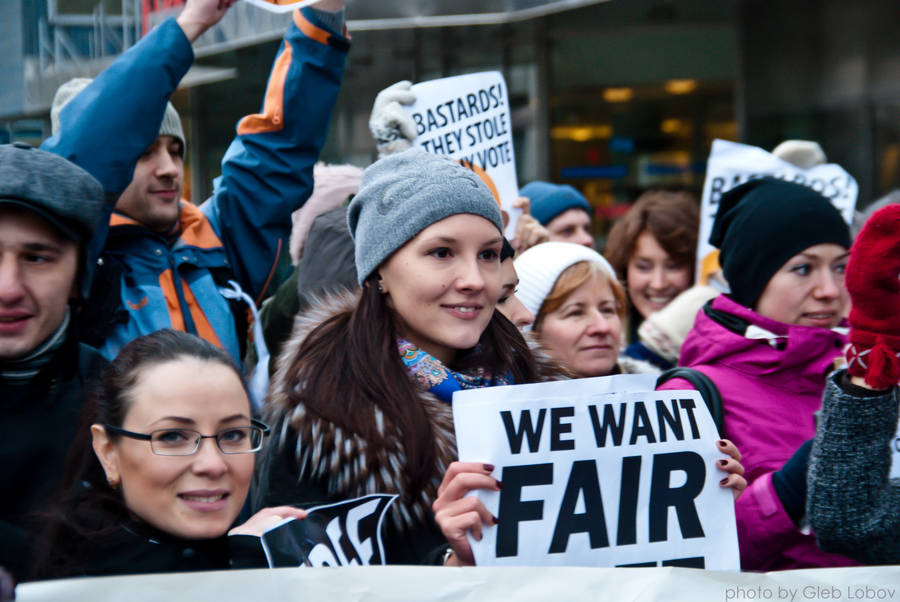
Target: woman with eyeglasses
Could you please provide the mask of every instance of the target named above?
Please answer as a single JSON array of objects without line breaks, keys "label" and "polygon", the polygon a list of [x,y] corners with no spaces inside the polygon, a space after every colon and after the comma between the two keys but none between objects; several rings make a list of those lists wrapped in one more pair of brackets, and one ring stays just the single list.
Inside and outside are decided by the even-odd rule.
[{"label": "woman with eyeglasses", "polygon": [[257,537],[225,537],[229,535],[260,535],[266,527],[285,518],[305,518],[305,511],[286,506],[261,510],[241,526],[234,526],[246,500],[254,468],[255,452],[259,450],[269,427],[251,418],[249,397],[240,373],[226,352],[192,335],[167,329],[137,339],[126,346],[105,370],[99,387],[85,411],[81,431],[73,448],[56,511],[51,513],[34,577],[47,578],[223,569],[232,566],[267,566]]}]

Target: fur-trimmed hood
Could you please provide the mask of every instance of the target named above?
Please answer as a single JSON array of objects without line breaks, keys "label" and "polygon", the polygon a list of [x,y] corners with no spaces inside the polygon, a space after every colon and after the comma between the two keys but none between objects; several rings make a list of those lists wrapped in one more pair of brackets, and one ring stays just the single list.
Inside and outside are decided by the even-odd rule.
[{"label": "fur-trimmed hood", "polygon": [[[309,412],[304,404],[296,404],[284,391],[296,390],[300,384],[295,382],[294,369],[302,343],[314,329],[330,318],[353,310],[359,299],[359,293],[346,292],[325,297],[312,304],[309,310],[296,316],[292,333],[278,360],[264,417],[274,430],[265,450],[267,454],[290,454],[297,466],[296,481],[323,483],[329,499],[347,499],[374,493],[397,493],[405,503],[393,503],[391,516],[397,527],[407,530],[422,524],[431,517],[431,504],[437,496],[437,489],[449,464],[457,459],[457,454],[451,405],[441,401],[428,391],[419,391],[419,398],[432,427],[435,450],[434,478],[411,500],[412,487],[404,470],[407,460],[404,444],[396,428],[379,408],[373,408],[377,430],[389,443],[380,445],[372,445],[357,433],[348,432],[331,422]],[[532,347],[540,373],[548,380],[564,377],[563,372],[539,349]]]}]

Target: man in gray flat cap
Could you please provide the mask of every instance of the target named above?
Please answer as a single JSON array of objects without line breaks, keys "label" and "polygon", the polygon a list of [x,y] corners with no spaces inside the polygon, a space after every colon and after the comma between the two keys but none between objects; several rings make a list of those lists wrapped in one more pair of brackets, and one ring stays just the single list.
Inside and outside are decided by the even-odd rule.
[{"label": "man in gray flat cap", "polygon": [[3,468],[4,495],[0,496],[0,563],[21,580],[29,563],[36,529],[28,517],[47,500],[62,472],[68,450],[73,440],[87,393],[106,362],[97,351],[77,342],[77,305],[90,288],[91,268],[95,263],[87,244],[103,216],[104,192],[99,182],[81,168],[56,155],[17,143],[0,146],[0,464]]}]

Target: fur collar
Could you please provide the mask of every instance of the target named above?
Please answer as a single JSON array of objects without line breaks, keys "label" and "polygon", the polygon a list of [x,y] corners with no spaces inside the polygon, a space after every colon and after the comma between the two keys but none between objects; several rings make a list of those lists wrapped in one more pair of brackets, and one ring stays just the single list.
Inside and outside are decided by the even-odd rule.
[{"label": "fur collar", "polygon": [[[434,478],[414,499],[410,499],[411,487],[404,475],[403,468],[407,461],[403,441],[396,435],[397,429],[379,409],[374,409],[378,432],[386,438],[387,445],[372,446],[358,434],[347,432],[334,424],[308,412],[303,404],[294,405],[282,391],[286,388],[297,388],[300,384],[293,381],[289,368],[294,364],[301,345],[311,331],[331,317],[351,311],[358,303],[359,293],[346,292],[323,297],[312,303],[309,310],[296,316],[292,333],[279,357],[266,410],[266,418],[275,428],[273,445],[275,454],[291,454],[296,464],[298,481],[311,481],[324,484],[330,499],[347,499],[373,493],[395,493],[408,502],[392,504],[391,517],[396,526],[404,530],[414,529],[432,517],[431,504],[437,496],[437,489],[449,464],[457,459],[457,454],[451,407],[426,391],[421,391],[419,397],[432,426],[435,450]],[[541,349],[532,345],[540,373],[547,380],[563,378],[564,374]],[[288,450],[295,434],[297,443]]]},{"label": "fur collar", "polygon": [[662,372],[658,367],[647,361],[626,356],[620,353],[617,363],[621,374],[653,374],[658,375]]}]

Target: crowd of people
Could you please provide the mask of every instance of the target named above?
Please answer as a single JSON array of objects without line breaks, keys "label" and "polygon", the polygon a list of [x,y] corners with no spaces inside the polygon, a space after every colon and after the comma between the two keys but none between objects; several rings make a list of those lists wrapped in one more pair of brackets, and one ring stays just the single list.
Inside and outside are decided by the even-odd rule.
[{"label": "crowd of people", "polygon": [[[647,190],[612,229],[602,254],[594,249],[591,205],[574,187],[538,181],[522,186],[515,237],[503,237],[509,217],[479,175],[453,160],[414,148],[416,132],[402,106],[416,101],[407,81],[388,87],[375,99],[370,125],[380,158],[367,168],[317,165],[349,47],[342,0],[325,0],[295,11],[273,64],[261,111],[240,120],[210,198],[198,206],[181,199],[187,141],[169,97],[194,60],[191,42],[221,19],[234,0],[188,0],[181,13],[158,26],[93,80],[74,80],[62,86],[52,104],[52,135],[37,149],[19,143],[0,146],[0,452],[9,485],[0,505],[0,566],[17,580],[267,566],[257,535],[286,518],[304,519],[306,507],[378,493],[396,494],[382,531],[386,563],[474,565],[469,539],[498,521],[471,491],[502,489],[493,466],[458,462],[452,412],[453,392],[476,388],[690,368],[710,381],[722,400],[715,467],[734,496],[742,569],[762,570],[900,563],[900,481],[890,478],[900,399],[900,208],[892,204],[872,214],[856,238],[828,198],[800,184],[765,177],[734,187],[720,199],[711,235],[729,292],[695,284],[694,263],[700,220],[697,200],[685,192]],[[676,377],[658,384],[666,390],[695,389],[695,382]],[[277,275],[289,248],[293,272]]]}]

